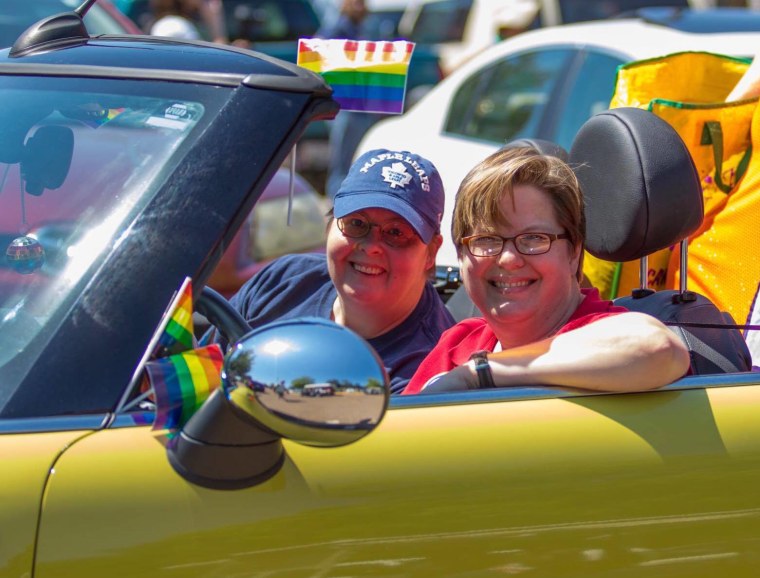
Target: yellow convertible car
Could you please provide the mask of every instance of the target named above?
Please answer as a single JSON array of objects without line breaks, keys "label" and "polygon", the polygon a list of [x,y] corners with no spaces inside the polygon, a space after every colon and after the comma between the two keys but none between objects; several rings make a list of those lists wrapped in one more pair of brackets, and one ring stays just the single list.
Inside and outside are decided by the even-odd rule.
[{"label": "yellow convertible car", "polygon": [[[87,7],[37,23],[0,54],[0,229],[5,255],[0,266],[0,577],[5,578],[165,577],[338,578],[374,576],[460,577],[525,575],[548,577],[757,576],[760,561],[760,382],[727,325],[722,343],[693,349],[693,374],[657,392],[594,395],[565,389],[533,387],[389,397],[384,369],[364,341],[332,323],[308,318],[248,330],[220,296],[202,287],[243,221],[310,121],[333,117],[338,107],[321,78],[294,66],[239,48],[146,37],[90,36],[80,20]],[[187,331],[189,302],[235,344],[226,356],[188,357],[196,343],[164,340],[176,322]],[[181,398],[179,415],[163,396],[181,381],[166,368],[182,365],[205,380],[195,399]],[[689,339],[720,324],[714,321],[675,325]]]}]

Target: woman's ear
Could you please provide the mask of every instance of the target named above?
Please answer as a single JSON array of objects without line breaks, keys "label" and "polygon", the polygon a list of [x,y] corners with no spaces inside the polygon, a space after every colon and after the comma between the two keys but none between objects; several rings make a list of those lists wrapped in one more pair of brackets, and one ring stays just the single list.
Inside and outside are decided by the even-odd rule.
[{"label": "woman's ear", "polygon": [[584,250],[583,245],[579,245],[575,247],[575,248],[572,256],[570,262],[572,270],[575,272],[575,276],[579,282],[583,281],[584,277],[583,270],[582,272],[583,264]]},{"label": "woman's ear", "polygon": [[425,268],[426,271],[430,269],[435,266],[435,264],[437,253],[441,246],[443,241],[442,234],[435,234],[427,246],[427,250]]}]

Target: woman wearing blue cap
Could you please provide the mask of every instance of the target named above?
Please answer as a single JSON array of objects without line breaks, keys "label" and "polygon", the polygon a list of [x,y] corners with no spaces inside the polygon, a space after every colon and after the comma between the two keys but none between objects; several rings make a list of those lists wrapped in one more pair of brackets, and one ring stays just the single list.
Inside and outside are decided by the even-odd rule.
[{"label": "woman wearing blue cap", "polygon": [[329,225],[325,255],[307,254],[290,255],[274,261],[246,283],[231,301],[253,327],[276,320],[307,316],[328,318],[351,329],[369,341],[382,359],[391,380],[392,394],[402,391],[420,363],[454,321],[428,279],[442,240],[439,229],[444,207],[444,190],[438,171],[428,160],[407,151],[374,150],[364,154],[354,162],[336,195]]}]

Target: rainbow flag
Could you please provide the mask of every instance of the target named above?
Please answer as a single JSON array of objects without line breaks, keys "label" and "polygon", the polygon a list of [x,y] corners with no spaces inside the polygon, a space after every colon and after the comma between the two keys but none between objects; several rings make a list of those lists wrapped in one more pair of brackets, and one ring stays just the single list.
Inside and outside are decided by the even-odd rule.
[{"label": "rainbow flag", "polygon": [[223,360],[223,353],[219,345],[214,344],[204,347],[148,362],[146,366],[149,381],[153,389],[156,407],[155,418],[153,430],[168,429],[176,429],[182,427],[209,396],[221,383],[221,372]]},{"label": "rainbow flag", "polygon": [[194,345],[193,332],[193,321],[192,284],[190,278],[186,278],[179,291],[169,308],[169,319],[158,342],[159,351],[158,355],[173,354],[192,349]]},{"label": "rainbow flag", "polygon": [[93,128],[97,128],[109,122],[124,112],[127,108],[119,108],[115,109],[107,109],[90,111],[89,114],[84,110],[80,110],[76,118],[83,121],[86,124]]},{"label": "rainbow flag", "polygon": [[403,112],[408,70],[414,46],[414,42],[402,41],[358,41],[342,39],[299,39],[297,65],[321,75],[333,90],[333,98],[340,103],[341,109],[368,112],[399,114]]}]

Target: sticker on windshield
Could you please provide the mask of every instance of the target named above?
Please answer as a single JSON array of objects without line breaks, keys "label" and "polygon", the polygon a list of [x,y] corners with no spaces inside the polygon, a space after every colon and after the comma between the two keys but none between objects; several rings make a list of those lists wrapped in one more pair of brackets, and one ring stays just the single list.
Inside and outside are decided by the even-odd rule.
[{"label": "sticker on windshield", "polygon": [[195,106],[191,104],[174,102],[161,107],[151,116],[147,119],[146,124],[157,127],[183,130],[196,121],[198,116]]}]

